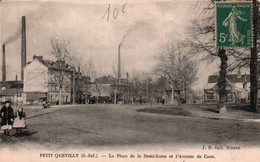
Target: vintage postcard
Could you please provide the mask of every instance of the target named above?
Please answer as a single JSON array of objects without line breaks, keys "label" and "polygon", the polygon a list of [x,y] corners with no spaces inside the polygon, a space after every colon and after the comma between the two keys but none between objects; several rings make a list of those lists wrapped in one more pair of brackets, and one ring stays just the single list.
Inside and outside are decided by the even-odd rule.
[{"label": "vintage postcard", "polygon": [[260,116],[258,106],[260,86],[257,56],[259,49],[259,1],[179,0],[27,0],[0,0],[0,35],[1,41],[0,60],[0,105],[0,161],[8,162],[25,161],[40,162],[65,161],[146,161],[179,162],[233,162],[260,161]]}]

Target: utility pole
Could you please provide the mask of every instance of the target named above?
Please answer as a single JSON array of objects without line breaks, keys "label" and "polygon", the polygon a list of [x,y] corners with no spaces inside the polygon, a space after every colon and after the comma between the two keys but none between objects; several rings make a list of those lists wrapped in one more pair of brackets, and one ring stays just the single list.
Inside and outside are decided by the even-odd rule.
[{"label": "utility pole", "polygon": [[73,106],[75,103],[75,91],[76,93],[75,86],[75,69],[73,69],[73,97],[72,95],[73,102]]},{"label": "utility pole", "polygon": [[250,69],[250,80],[251,84],[250,89],[250,110],[253,112],[257,112],[258,110],[258,97],[257,80],[258,73],[257,60],[257,34],[258,36],[257,29],[257,13],[258,15],[256,0],[253,0],[253,14],[252,16],[253,24],[252,28],[253,32],[253,46],[251,49]]},{"label": "utility pole", "polygon": [[149,81],[147,80],[146,88],[146,92],[147,100],[148,101],[149,92],[148,87],[149,89]]},{"label": "utility pole", "polygon": [[131,102],[130,101],[130,94],[129,81],[129,75],[127,71],[127,103]]},{"label": "utility pole", "polygon": [[114,97],[114,104],[116,104],[117,100],[117,95],[116,97],[117,93],[117,82],[115,86]]}]

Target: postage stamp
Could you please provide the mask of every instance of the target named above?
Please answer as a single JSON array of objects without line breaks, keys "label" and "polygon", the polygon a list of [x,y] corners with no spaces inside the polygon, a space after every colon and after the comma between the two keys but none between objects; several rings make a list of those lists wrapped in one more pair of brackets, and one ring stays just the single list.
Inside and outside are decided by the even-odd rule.
[{"label": "postage stamp", "polygon": [[216,2],[216,46],[219,47],[252,47],[252,3],[250,2]]}]

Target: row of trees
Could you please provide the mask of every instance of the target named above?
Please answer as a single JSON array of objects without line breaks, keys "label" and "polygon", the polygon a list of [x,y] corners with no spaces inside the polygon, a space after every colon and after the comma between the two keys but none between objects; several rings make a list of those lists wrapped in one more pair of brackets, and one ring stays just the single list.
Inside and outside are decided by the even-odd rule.
[{"label": "row of trees", "polygon": [[[132,84],[131,92],[132,96],[136,97],[140,97],[140,96],[148,98],[157,96],[161,96],[164,94],[167,87],[171,87],[172,90],[176,89],[185,91],[191,87],[196,80],[197,68],[197,64],[190,57],[187,53],[184,42],[179,42],[171,40],[158,47],[155,58],[157,62],[155,67],[152,71],[148,72],[138,72],[130,74],[130,78],[129,80]],[[51,39],[51,54],[55,57],[57,61],[62,61],[66,63],[75,67],[80,67],[81,75],[87,76],[93,80],[97,85],[99,80],[98,78],[102,77],[100,73],[98,73],[91,58],[84,62],[82,58],[78,58],[72,55],[71,52],[70,42],[65,40],[55,37]],[[61,97],[61,90],[64,84],[64,79],[61,70],[61,74],[59,78],[58,82],[60,89],[60,99]],[[118,72],[114,72],[115,74]],[[114,77],[116,78],[116,74]]]},{"label": "row of trees", "polygon": [[171,102],[173,102],[173,94],[174,90],[179,90],[184,91],[186,96],[186,93],[187,89],[190,89],[197,79],[197,74],[198,68],[197,63],[193,60],[189,54],[188,50],[189,50],[186,45],[186,42],[182,41],[177,41],[169,40],[169,41],[159,47],[156,57],[157,63],[156,67],[154,69],[154,73],[165,79],[168,86],[169,87],[171,88],[172,92],[172,97]]}]

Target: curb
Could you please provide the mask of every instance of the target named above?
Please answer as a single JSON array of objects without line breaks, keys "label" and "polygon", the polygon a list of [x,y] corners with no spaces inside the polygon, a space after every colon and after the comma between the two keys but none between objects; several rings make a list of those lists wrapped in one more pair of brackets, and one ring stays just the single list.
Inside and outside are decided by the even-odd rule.
[{"label": "curb", "polygon": [[[81,106],[85,106],[88,104],[76,104],[78,105],[74,104],[76,105],[52,105],[48,108],[44,108],[46,109],[55,108],[66,107]],[[25,106],[22,108],[31,109],[44,109],[42,105],[37,105],[33,106]]]}]

